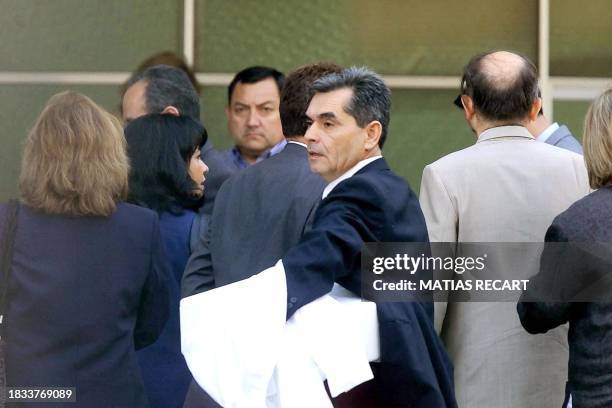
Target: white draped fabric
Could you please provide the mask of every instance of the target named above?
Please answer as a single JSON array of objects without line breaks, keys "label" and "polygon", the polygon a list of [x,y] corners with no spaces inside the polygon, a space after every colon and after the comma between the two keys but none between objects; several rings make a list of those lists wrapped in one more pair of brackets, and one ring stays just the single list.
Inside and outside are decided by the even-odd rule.
[{"label": "white draped fabric", "polygon": [[334,397],[374,377],[368,363],[379,358],[378,324],[375,303],[364,302],[337,284],[332,292],[304,306],[286,322],[287,293],[284,267],[281,260],[276,265],[248,279],[183,299],[180,306],[182,351],[196,382],[216,401],[224,407],[332,407],[322,382],[326,379],[331,393]]}]

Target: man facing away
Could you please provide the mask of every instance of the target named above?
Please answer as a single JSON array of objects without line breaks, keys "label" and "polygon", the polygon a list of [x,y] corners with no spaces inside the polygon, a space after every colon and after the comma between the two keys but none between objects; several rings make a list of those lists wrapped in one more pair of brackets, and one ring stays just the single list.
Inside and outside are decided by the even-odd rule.
[{"label": "man facing away", "polygon": [[255,163],[270,157],[282,150],[286,142],[283,136],[279,111],[280,95],[284,82],[284,75],[275,69],[261,66],[252,66],[244,69],[236,74],[228,87],[228,104],[225,109],[229,132],[235,144],[233,148],[223,152],[226,162],[234,172],[245,168]]},{"label": "man facing away", "polygon": [[[536,119],[541,106],[538,89],[536,68],[529,60],[511,52],[499,51],[478,55],[472,58],[464,70],[460,98],[467,123],[478,137],[475,145],[450,154],[427,166],[423,173],[420,198],[431,242],[543,242],[545,231],[555,216],[588,192],[587,176],[582,157],[578,154],[543,143],[537,143],[526,127]],[[514,302],[457,302],[435,304],[436,325],[454,363],[457,400],[460,407],[559,407],[563,402],[567,368],[566,329],[561,328],[536,338],[524,332],[516,315]],[[501,265],[510,267],[521,260],[509,256]]]}]

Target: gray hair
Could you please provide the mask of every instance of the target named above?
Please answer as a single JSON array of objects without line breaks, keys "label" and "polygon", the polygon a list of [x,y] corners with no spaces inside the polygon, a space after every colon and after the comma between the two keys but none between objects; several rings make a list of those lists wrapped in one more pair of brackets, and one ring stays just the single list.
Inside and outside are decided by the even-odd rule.
[{"label": "gray hair", "polygon": [[379,121],[382,126],[382,131],[378,146],[382,147],[386,139],[390,118],[391,96],[391,92],[379,75],[373,71],[365,67],[357,67],[353,66],[345,69],[340,72],[327,75],[314,82],[311,89],[316,93],[324,93],[344,88],[352,89],[353,93],[351,100],[348,105],[344,107],[345,111],[355,119],[358,125],[363,128],[373,121]]},{"label": "gray hair", "polygon": [[200,104],[198,95],[188,76],[185,72],[178,68],[166,65],[155,65],[141,72],[136,73],[128,80],[126,89],[140,81],[146,81],[147,85],[145,93],[145,105],[148,113],[161,113],[166,107],[171,106],[176,107],[181,115],[187,116],[195,120],[200,120]]}]

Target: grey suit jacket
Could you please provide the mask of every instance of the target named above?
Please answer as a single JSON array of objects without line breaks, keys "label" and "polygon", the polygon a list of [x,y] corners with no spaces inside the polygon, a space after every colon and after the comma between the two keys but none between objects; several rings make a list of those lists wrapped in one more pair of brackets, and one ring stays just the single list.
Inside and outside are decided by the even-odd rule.
[{"label": "grey suit jacket", "polygon": [[[586,171],[582,157],[578,154],[543,143],[537,143],[524,127],[507,126],[491,129],[481,135],[475,145],[449,155],[427,166],[424,171],[421,187],[420,199],[431,242],[542,242],[547,228],[555,216],[589,191]],[[455,366],[455,383],[457,400],[460,407],[560,407],[563,401],[567,369],[568,350],[565,339],[568,329],[561,327],[541,336],[530,336],[522,327],[516,314],[514,302],[455,302],[435,305],[436,327],[447,348]],[[500,261],[500,267],[507,265],[511,267],[523,259],[512,258]]]},{"label": "grey suit jacket", "polygon": [[183,279],[182,293],[184,297],[247,278],[273,265],[284,255],[286,251],[298,242],[321,197],[325,184],[324,180],[310,171],[306,148],[294,143],[288,143],[284,150],[278,154],[239,172],[225,182],[218,194],[207,232],[203,235],[188,262]]},{"label": "grey suit jacket", "polygon": [[579,154],[583,154],[583,150],[581,145],[578,141],[572,134],[566,125],[562,125],[544,142],[552,145],[572,151]]},{"label": "grey suit jacket", "polygon": [[227,164],[221,152],[215,149],[210,141],[208,141],[202,148],[201,153],[201,157],[205,164],[208,166],[209,170],[206,176],[204,200],[204,204],[200,211],[200,214],[205,214],[206,217],[211,215],[216,195],[224,181],[230,177],[236,171]]}]

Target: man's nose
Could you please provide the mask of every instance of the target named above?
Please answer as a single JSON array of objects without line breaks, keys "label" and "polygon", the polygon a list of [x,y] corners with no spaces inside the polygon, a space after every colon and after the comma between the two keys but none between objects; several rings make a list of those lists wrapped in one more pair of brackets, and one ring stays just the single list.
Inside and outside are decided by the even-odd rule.
[{"label": "man's nose", "polygon": [[250,127],[255,127],[259,125],[260,123],[260,117],[256,110],[257,109],[252,109],[249,114],[247,124]]},{"label": "man's nose", "polygon": [[304,136],[307,141],[312,142],[316,142],[318,139],[316,131],[314,125],[310,125],[306,131],[305,135]]}]

